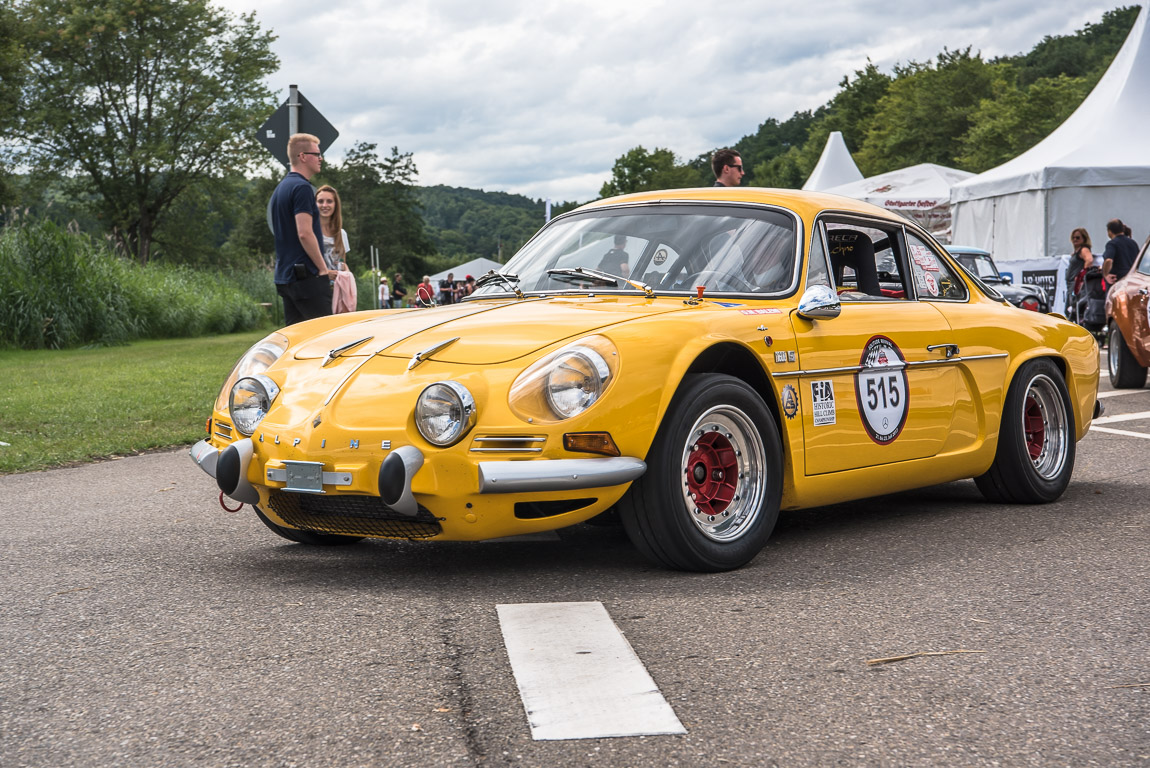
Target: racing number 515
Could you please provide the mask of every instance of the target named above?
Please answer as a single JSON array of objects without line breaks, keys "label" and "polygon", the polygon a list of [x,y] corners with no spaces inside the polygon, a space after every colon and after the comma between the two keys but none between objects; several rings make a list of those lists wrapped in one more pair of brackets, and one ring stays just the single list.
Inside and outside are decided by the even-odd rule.
[{"label": "racing number 515", "polygon": [[891,374],[885,377],[872,377],[867,379],[867,389],[868,405],[870,410],[877,410],[880,406],[881,397],[881,408],[898,408],[900,401],[900,388],[897,374]]}]

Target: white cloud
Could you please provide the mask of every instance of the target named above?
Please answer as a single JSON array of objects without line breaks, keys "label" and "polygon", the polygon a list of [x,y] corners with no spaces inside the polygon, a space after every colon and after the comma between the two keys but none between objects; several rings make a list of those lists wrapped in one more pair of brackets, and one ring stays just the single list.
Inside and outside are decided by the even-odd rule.
[{"label": "white cloud", "polygon": [[398,0],[387,5],[363,0],[215,0],[233,13],[254,11],[262,26],[276,33],[281,70],[268,84],[284,98],[293,83],[342,133],[328,155],[336,160],[358,139],[414,153],[421,184],[452,184],[569,201],[595,197],[616,158],[635,145],[669,148],[685,159],[738,140],[768,118],[784,120],[797,110],[816,109],[834,95],[842,78],[865,66],[868,58],[888,73],[895,63],[931,59],[944,49],[972,48],[987,57],[1025,52],[1047,35],[1067,34],[1100,17],[1111,3],[1004,0],[942,5],[911,0],[808,0],[717,0],[704,6],[696,2],[501,0],[478,3],[467,0]]}]

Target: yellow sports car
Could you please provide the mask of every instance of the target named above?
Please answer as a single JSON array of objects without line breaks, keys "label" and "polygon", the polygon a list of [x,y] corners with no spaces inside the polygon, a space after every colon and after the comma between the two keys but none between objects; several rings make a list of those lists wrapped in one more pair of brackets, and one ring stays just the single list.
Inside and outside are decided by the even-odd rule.
[{"label": "yellow sports car", "polygon": [[327,317],[284,328],[259,342],[238,362],[219,394],[205,439],[192,448],[192,457],[231,499],[251,505],[268,528],[291,541],[331,546],[369,537],[416,540],[478,540],[562,528],[615,510],[632,542],[649,558],[671,568],[713,572],[743,566],[763,548],[781,509],[802,509],[971,477],[992,500],[1021,503],[1057,500],[1071,479],[1076,445],[1097,415],[1098,349],[1090,333],[1058,316],[1019,310],[962,268],[924,230],[880,208],[837,196],[783,190],[714,188],[644,193],[595,202],[552,221],[501,269],[477,280],[477,290],[462,303],[428,309],[388,310]]}]

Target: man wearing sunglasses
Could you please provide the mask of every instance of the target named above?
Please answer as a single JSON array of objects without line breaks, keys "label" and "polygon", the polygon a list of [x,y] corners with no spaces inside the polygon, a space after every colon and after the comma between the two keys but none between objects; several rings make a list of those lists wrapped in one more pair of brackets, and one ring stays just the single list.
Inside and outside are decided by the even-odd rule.
[{"label": "man wearing sunglasses", "polygon": [[320,245],[323,237],[315,191],[309,180],[321,170],[322,158],[317,137],[309,134],[294,134],[288,140],[288,152],[291,169],[274,191],[269,206],[270,219],[275,242],[275,282],[277,292],[283,300],[285,325],[332,314],[332,279],[334,275],[324,261]]},{"label": "man wearing sunglasses", "polygon": [[736,187],[740,185],[744,172],[741,156],[736,150],[727,148],[716,151],[712,158],[711,164],[716,180],[713,186],[718,187]]}]

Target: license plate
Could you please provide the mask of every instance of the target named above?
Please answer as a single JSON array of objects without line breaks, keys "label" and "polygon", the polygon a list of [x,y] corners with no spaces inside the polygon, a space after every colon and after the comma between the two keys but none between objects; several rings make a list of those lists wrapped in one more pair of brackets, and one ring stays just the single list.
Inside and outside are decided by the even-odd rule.
[{"label": "license plate", "polygon": [[286,472],[286,482],[285,491],[309,493],[324,493],[322,480],[323,470],[323,462],[284,461]]}]

